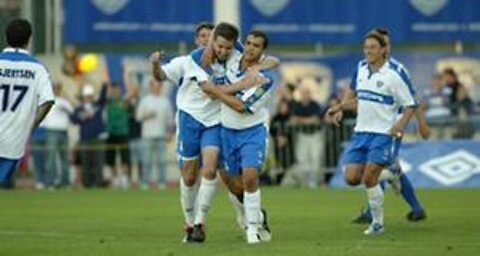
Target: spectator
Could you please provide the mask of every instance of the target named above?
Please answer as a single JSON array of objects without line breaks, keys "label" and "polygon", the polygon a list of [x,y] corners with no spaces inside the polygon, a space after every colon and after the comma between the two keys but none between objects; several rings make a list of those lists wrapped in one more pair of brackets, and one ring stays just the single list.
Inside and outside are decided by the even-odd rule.
[{"label": "spectator", "polygon": [[472,105],[472,102],[464,85],[458,80],[458,76],[456,72],[451,68],[446,68],[443,73],[445,80],[446,86],[451,89],[450,101],[451,105],[452,114],[458,117],[460,110],[464,110],[468,113],[471,109]]},{"label": "spectator", "polygon": [[78,69],[78,65],[79,57],[78,52],[75,46],[71,45],[69,45],[64,48],[64,57],[62,65],[62,70],[65,75],[71,77],[75,77],[81,74],[80,70]]},{"label": "spectator", "polygon": [[311,188],[316,188],[320,179],[323,181],[324,175],[323,161],[324,157],[324,149],[325,141],[323,131],[323,124],[322,119],[324,111],[321,106],[312,99],[310,89],[306,86],[298,88],[300,89],[301,99],[299,102],[294,102],[292,106],[292,121],[296,129],[296,158],[298,170],[300,177],[301,186],[307,186]]},{"label": "spectator", "polygon": [[138,185],[138,179],[140,171],[140,160],[142,156],[141,131],[141,123],[135,119],[135,115],[139,102],[139,86],[136,84],[129,78],[128,73],[127,66],[124,66],[123,71],[123,78],[127,88],[127,93],[129,117],[129,140],[130,162],[130,166],[131,180],[133,185]]},{"label": "spectator", "polygon": [[[55,103],[43,122],[43,125],[46,129],[46,158],[47,186],[64,187],[68,187],[70,184],[69,171],[68,136],[67,132],[70,120],[69,119],[74,110],[73,107],[69,101],[62,96],[62,84],[56,83],[54,86],[53,90],[55,97]],[[57,156],[60,161],[60,168],[57,168]]]},{"label": "spectator", "polygon": [[142,159],[142,189],[148,189],[150,183],[153,187],[155,185],[152,181],[152,170],[153,164],[158,172],[157,180],[160,189],[165,189],[167,184],[166,169],[166,159],[167,155],[166,144],[167,140],[171,138],[171,136],[168,129],[172,121],[172,112],[170,104],[167,98],[162,93],[162,87],[161,83],[153,79],[150,82],[150,93],[141,99],[136,114],[136,119],[142,123],[142,145],[143,150]]},{"label": "spectator", "polygon": [[281,99],[278,104],[278,107],[276,115],[273,118],[270,125],[270,133],[273,139],[274,150],[274,154],[277,165],[279,172],[273,174],[275,183],[277,184],[281,184],[284,176],[287,172],[294,162],[294,148],[292,126],[291,128],[290,121],[291,115],[290,110],[289,103],[286,99]]},{"label": "spectator", "polygon": [[450,87],[445,86],[442,74],[436,74],[432,76],[430,86],[428,90],[426,91],[424,96],[427,109],[425,113],[425,117],[430,121],[436,123],[441,123],[445,122],[447,118],[451,115],[450,102],[452,91]]},{"label": "spectator", "polygon": [[101,90],[100,97],[95,101],[95,90],[93,86],[88,84],[83,86],[82,91],[82,103],[76,108],[72,117],[72,121],[80,126],[79,156],[82,168],[82,173],[84,185],[86,187],[103,186],[103,180],[102,171],[103,167],[103,148],[104,130],[103,111],[106,100],[107,87],[105,83]]},{"label": "spectator", "polygon": [[[106,145],[106,162],[109,168],[111,168],[113,176],[113,187],[120,187],[126,189],[129,187],[129,180],[128,176],[130,165],[130,158],[128,145],[129,131],[129,113],[128,98],[122,96],[120,84],[116,83],[112,83],[110,87],[108,101],[106,106],[107,126],[108,137]],[[121,161],[120,169],[117,168],[116,161],[117,153],[119,153]]]}]

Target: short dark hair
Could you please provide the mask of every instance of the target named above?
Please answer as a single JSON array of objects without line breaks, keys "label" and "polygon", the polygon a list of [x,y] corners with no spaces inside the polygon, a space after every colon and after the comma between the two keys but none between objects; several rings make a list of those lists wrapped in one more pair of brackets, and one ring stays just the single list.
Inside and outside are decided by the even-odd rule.
[{"label": "short dark hair", "polygon": [[259,37],[263,38],[263,49],[265,49],[267,48],[269,44],[269,40],[267,34],[265,32],[257,30],[252,30],[246,35],[253,35],[255,37]]},{"label": "short dark hair", "polygon": [[230,41],[236,41],[238,40],[239,32],[237,28],[233,25],[225,22],[221,22],[215,26],[214,33],[214,39],[215,39],[219,36],[221,36],[227,40]]},{"label": "short dark hair", "polygon": [[213,30],[215,26],[214,25],[212,22],[202,22],[200,23],[196,26],[195,33],[197,37],[198,35],[202,29],[204,29]]},{"label": "short dark hair", "polygon": [[383,28],[375,28],[373,31],[377,33],[382,35],[383,36],[390,36],[390,34],[388,30],[389,29]]},{"label": "short dark hair", "polygon": [[32,28],[30,22],[25,19],[13,19],[8,25],[6,31],[6,36],[7,44],[11,47],[18,48],[22,48],[27,46],[29,41],[32,34]]},{"label": "short dark hair", "polygon": [[379,43],[381,47],[385,47],[386,46],[386,42],[384,38],[384,36],[379,33],[375,32],[370,32],[364,37],[364,41],[365,40],[370,38],[375,40]]}]

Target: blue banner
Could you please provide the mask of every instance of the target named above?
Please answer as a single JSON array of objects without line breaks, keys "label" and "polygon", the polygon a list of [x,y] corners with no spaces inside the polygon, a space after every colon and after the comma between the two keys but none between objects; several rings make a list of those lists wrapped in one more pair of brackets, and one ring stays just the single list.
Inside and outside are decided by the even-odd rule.
[{"label": "blue banner", "polygon": [[[456,187],[460,188],[471,187],[480,187],[480,142],[467,140],[463,141],[456,140],[456,141],[440,141],[432,142],[428,141],[404,144],[400,151],[400,159],[402,168],[415,187],[435,188],[450,187]],[[348,187],[344,180],[342,163],[337,170],[330,184],[334,187]]]},{"label": "blue banner", "polygon": [[212,0],[164,0],[158,1],[146,0],[65,0],[65,42],[77,44],[90,43],[118,43],[159,42],[192,41],[196,24],[202,21],[213,21],[213,5]]},{"label": "blue banner", "polygon": [[474,0],[368,0],[362,1],[354,0],[247,0],[241,1],[242,21],[242,28],[244,32],[254,29],[259,29],[268,33],[274,43],[357,43],[362,40],[364,34],[373,28],[378,27],[388,28],[392,33],[393,41],[400,42],[425,41],[429,42],[434,41],[452,42],[459,40],[472,42],[480,40],[480,0]]}]

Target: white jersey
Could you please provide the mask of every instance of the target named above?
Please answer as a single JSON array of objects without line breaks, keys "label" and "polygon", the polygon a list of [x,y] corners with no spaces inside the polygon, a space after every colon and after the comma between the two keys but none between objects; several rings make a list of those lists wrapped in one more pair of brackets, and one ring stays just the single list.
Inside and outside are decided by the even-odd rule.
[{"label": "white jersey", "polygon": [[[216,100],[212,99],[200,89],[199,83],[205,82],[209,80],[217,84],[224,84],[225,80],[226,64],[218,63],[212,64],[208,70],[204,70],[200,64],[201,59],[204,49],[196,49],[191,55],[181,56],[173,59],[168,63],[162,66],[167,78],[180,86],[176,98],[177,106],[179,110],[187,113],[207,127],[211,127],[220,123],[220,103]],[[241,53],[237,50],[233,50],[231,57]]]},{"label": "white jersey", "polygon": [[[260,86],[251,88],[237,93],[236,96],[245,104],[245,113],[239,113],[224,103],[221,103],[221,120],[222,126],[232,129],[238,129],[236,130],[244,129],[268,122],[269,118],[269,113],[266,105],[274,90],[273,80],[268,71],[261,74],[268,78],[269,82]],[[241,70],[240,65],[242,56],[240,55],[228,63],[228,67],[226,75],[228,84],[232,84],[240,80],[244,77],[244,71]]]},{"label": "white jersey", "polygon": [[49,74],[44,66],[35,59],[29,55],[27,51],[20,49],[6,48],[0,55],[0,157],[11,159],[18,159],[23,156],[28,138],[29,138],[36,113],[37,107],[49,101],[54,101],[54,97]]},{"label": "white jersey", "polygon": [[407,71],[402,65],[393,60],[389,60],[377,71],[372,73],[369,66],[365,60],[359,63],[351,83],[352,89],[356,92],[358,99],[357,120],[355,128],[355,132],[368,132],[384,134],[389,134],[389,131],[395,123],[399,108],[404,107],[416,106],[415,96],[415,92],[413,88]]},{"label": "white jersey", "polygon": [[43,121],[40,126],[45,128],[49,130],[60,131],[67,131],[68,127],[70,123],[70,115],[72,115],[74,111],[72,104],[67,100],[61,97],[56,97],[54,106],[51,109]]}]

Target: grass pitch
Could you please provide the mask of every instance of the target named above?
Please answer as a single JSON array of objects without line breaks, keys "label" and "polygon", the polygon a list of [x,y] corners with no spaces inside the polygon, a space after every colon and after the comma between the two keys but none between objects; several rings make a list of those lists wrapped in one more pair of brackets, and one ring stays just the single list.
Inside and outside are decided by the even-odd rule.
[{"label": "grass pitch", "polygon": [[236,227],[234,212],[223,189],[219,190],[207,223],[207,241],[203,244],[182,244],[182,217],[179,204],[179,191],[118,191],[108,190],[37,192],[29,191],[0,191],[0,255],[189,255],[193,256],[202,255],[293,255],[297,256],[312,255],[346,255],[350,256],[397,255],[480,255],[480,190],[419,190],[419,197],[427,208],[428,220],[418,223],[409,223],[405,218],[408,208],[400,198],[388,191],[386,199],[386,234],[368,238],[361,233],[366,227],[349,223],[366,199],[364,190],[311,190],[276,188],[263,188],[262,193],[262,204],[268,210],[273,236],[272,242],[258,245],[246,245],[242,231]]}]

